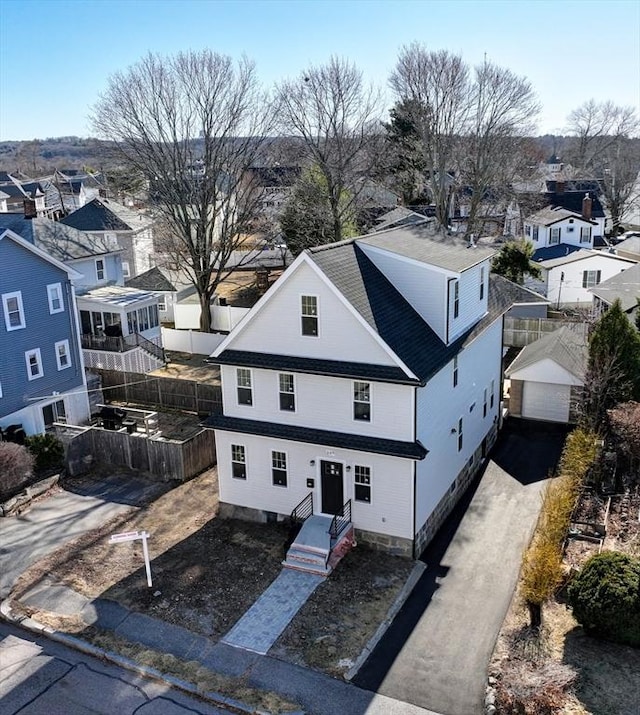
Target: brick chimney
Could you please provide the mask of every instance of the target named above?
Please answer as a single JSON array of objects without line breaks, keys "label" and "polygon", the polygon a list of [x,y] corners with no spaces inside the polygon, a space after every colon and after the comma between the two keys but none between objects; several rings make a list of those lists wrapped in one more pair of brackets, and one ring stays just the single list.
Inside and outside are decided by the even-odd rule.
[{"label": "brick chimney", "polygon": [[582,218],[586,220],[591,220],[592,216],[592,200],[588,192],[583,199],[582,204]]},{"label": "brick chimney", "polygon": [[24,214],[25,218],[30,219],[37,217],[36,202],[34,198],[25,198],[23,201],[24,210]]}]

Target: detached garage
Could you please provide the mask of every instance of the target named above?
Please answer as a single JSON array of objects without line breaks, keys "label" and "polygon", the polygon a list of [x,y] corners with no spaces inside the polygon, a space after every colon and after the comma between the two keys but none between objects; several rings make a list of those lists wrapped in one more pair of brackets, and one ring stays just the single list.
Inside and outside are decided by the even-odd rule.
[{"label": "detached garage", "polygon": [[585,332],[582,324],[575,327],[564,327],[547,335],[523,349],[506,371],[506,377],[510,379],[509,412],[512,416],[558,423],[567,423],[575,421],[575,406],[581,395],[588,356]]}]

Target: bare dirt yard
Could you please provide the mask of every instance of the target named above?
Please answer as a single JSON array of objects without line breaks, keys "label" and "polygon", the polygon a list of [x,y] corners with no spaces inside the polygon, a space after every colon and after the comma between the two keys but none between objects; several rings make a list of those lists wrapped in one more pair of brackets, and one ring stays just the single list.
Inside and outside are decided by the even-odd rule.
[{"label": "bare dirt yard", "polygon": [[[27,570],[19,580],[12,596],[19,601],[19,596],[47,577],[66,584],[90,598],[101,597],[116,601],[130,608],[181,626],[214,639],[224,635],[280,573],[287,533],[285,524],[262,524],[217,518],[218,503],[217,472],[212,469],[168,491],[145,506],[133,508],[125,516],[106,524]],[[337,675],[344,672],[358,655],[387,613],[413,567],[413,561],[380,553],[359,545],[341,561],[334,572],[317,590],[275,645],[272,654],[280,658]],[[145,529],[150,534],[149,545],[154,587],[147,587],[140,541],[111,545],[108,538],[112,533]]]}]

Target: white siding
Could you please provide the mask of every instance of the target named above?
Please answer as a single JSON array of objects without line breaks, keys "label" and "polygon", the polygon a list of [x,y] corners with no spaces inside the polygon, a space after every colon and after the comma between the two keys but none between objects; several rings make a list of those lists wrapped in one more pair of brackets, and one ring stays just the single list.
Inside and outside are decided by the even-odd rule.
[{"label": "white siding", "polygon": [[601,271],[600,283],[618,274],[633,264],[606,253],[595,253],[593,256],[555,267],[546,271],[547,297],[554,306],[558,304],[563,305],[592,305],[593,294],[586,288],[582,288],[584,271]]},{"label": "white siding", "polygon": [[[533,240],[533,224],[525,220],[525,238],[532,241],[535,249],[543,248],[556,244],[551,244],[551,233],[552,229],[560,228],[560,238],[559,243],[573,245],[588,249],[593,248],[593,239],[595,235],[604,235],[604,227],[595,226],[590,222],[575,216],[575,218],[566,218],[549,226],[540,225],[539,228],[538,240]],[[582,243],[580,239],[582,227],[591,227],[591,238],[589,242]]]},{"label": "white siding", "polygon": [[446,341],[446,303],[447,277],[454,274],[365,244],[358,244],[376,266],[430,326],[442,340]]},{"label": "white siding", "polygon": [[302,426],[354,434],[361,434],[411,442],[413,438],[413,386],[371,382],[371,418],[370,422],[353,419],[353,380],[309,374],[295,374],[295,412],[283,411],[279,409],[279,371],[252,369],[253,405],[238,405],[236,385],[236,367],[223,365],[221,369],[224,414],[228,416]]},{"label": "white siding", "polygon": [[27,435],[40,434],[45,431],[44,418],[42,412],[43,407],[61,400],[65,402],[66,420],[68,424],[77,425],[84,425],[89,421],[90,413],[89,401],[85,386],[61,393],[53,399],[46,399],[33,403],[22,409],[0,418],[0,428],[5,428],[13,424],[21,424]]},{"label": "white siding", "polygon": [[[266,353],[387,365],[399,364],[345,304],[331,287],[305,261],[291,267],[280,280],[285,282],[272,288],[277,292],[265,296],[266,300],[256,306],[240,330],[225,347],[230,349],[254,351],[259,350]],[[317,337],[301,335],[301,295],[313,295],[318,297],[319,333]]]},{"label": "white siding", "polygon": [[509,375],[510,379],[515,380],[551,383],[561,385],[570,385],[579,386],[583,385],[583,381],[569,372],[556,362],[549,358],[545,358],[537,362],[514,372]]},{"label": "white siding", "polygon": [[[458,385],[454,389],[452,381],[452,364],[447,365],[434,376],[424,388],[418,390],[417,421],[417,437],[429,452],[425,459],[417,463],[416,508],[416,531],[420,528],[449,488],[457,475],[479,446],[497,418],[499,411],[502,344],[502,319],[498,320],[458,355]],[[463,418],[463,447],[459,452],[457,428],[459,418]],[[483,400],[487,388],[487,414],[483,418]],[[492,379],[494,384],[494,401],[491,409],[490,394]]]},{"label": "white siding", "polygon": [[[412,519],[413,461],[386,456],[241,434],[216,430],[216,444],[220,497],[222,502],[288,515],[291,511],[311,490],[314,494],[314,511],[319,512],[321,503],[320,486],[320,459],[343,463],[344,500],[352,499],[352,519],[356,528],[409,539],[413,538]],[[371,467],[371,503],[354,502],[354,468],[356,464]],[[271,449],[287,453],[287,487],[273,486],[271,471]],[[231,444],[239,444],[245,446],[247,480],[231,477]],[[307,479],[314,479],[314,488],[307,487]]]},{"label": "white siding", "polygon": [[[455,318],[454,304],[455,280],[449,282],[449,343],[454,340],[478,321],[487,312],[488,278],[491,261],[487,260],[461,273],[458,280],[459,288],[459,315]],[[484,280],[485,284],[482,301],[480,297],[480,283],[482,268],[484,268]]]}]

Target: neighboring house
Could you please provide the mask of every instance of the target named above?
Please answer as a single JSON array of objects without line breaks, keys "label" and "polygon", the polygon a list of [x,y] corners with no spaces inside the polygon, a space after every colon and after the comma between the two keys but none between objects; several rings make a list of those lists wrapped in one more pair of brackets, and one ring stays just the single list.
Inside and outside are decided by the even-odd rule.
[{"label": "neighboring house", "polygon": [[524,236],[533,243],[536,250],[562,244],[584,248],[593,248],[594,236],[594,229],[597,225],[595,221],[590,220],[583,215],[572,212],[562,208],[551,208],[547,207],[527,217],[524,222]]},{"label": "neighboring house", "polygon": [[576,409],[582,394],[588,357],[586,330],[584,324],[578,324],[574,327],[565,326],[554,331],[525,347],[507,369],[504,374],[510,379],[509,398],[509,415],[530,419],[563,423],[576,422],[578,417]]},{"label": "neighboring house", "polygon": [[492,285],[492,290],[500,293],[500,304],[510,304],[512,307],[505,313],[505,318],[546,318],[550,301],[542,295],[525,287],[512,282],[500,275],[494,273],[491,275]]},{"label": "neighboring house", "polygon": [[616,300],[620,301],[622,309],[634,324],[640,311],[639,303],[640,297],[640,263],[636,263],[589,290],[593,295],[594,316],[599,316],[607,310]]},{"label": "neighboring house", "polygon": [[95,236],[84,233],[66,225],[43,218],[30,219],[22,215],[6,214],[0,216],[0,227],[8,228],[74,271],[73,281],[76,293],[86,366],[137,372],[148,372],[164,364],[159,321],[157,296],[149,292],[125,287],[119,246],[114,236]]},{"label": "neighboring house", "polygon": [[[602,192],[600,184],[597,179],[584,179],[562,180],[558,179],[553,181],[546,181],[546,191],[543,195],[545,203],[552,208],[562,208],[568,211],[579,214],[595,222],[597,226],[594,230],[595,247],[599,247],[596,241],[604,236],[607,226],[607,215],[600,198]],[[584,204],[587,197],[590,203]]]},{"label": "neighboring house", "polygon": [[29,216],[57,219],[62,215],[62,205],[59,192],[52,182],[45,179],[38,181],[21,181],[9,175],[10,180],[0,183],[0,191],[6,196],[0,205],[2,212],[15,213],[25,211]]},{"label": "neighboring house", "polygon": [[60,192],[63,206],[66,213],[75,211],[94,199],[106,195],[106,189],[103,185],[103,175],[94,175],[80,170],[64,169],[56,170],[51,179]]},{"label": "neighboring house", "polygon": [[509,308],[488,277],[493,250],[435,236],[427,225],[395,229],[312,249],[301,254],[214,353],[210,362],[221,365],[223,414],[210,416],[204,424],[215,429],[222,514],[247,518],[280,519],[312,494],[315,513],[328,520],[351,509],[351,520],[358,538],[394,552],[418,555],[464,492],[496,438],[500,416],[503,313]]},{"label": "neighboring house", "polygon": [[126,280],[126,286],[151,292],[158,296],[158,310],[161,323],[175,323],[174,309],[176,304],[185,296],[193,292],[193,284],[184,279],[180,279],[167,269],[162,269],[156,266],[141,274]]},{"label": "neighboring house", "polygon": [[89,419],[89,406],[72,279],[76,277],[76,272],[11,230],[0,229],[0,427],[5,429],[11,425],[21,425],[27,434],[42,433],[56,421],[80,425]]},{"label": "neighboring house", "polygon": [[369,233],[373,233],[403,226],[407,226],[417,224],[422,224],[431,220],[433,223],[433,219],[429,219],[424,215],[413,210],[402,206],[398,206],[380,216],[375,220],[375,224]]},{"label": "neighboring house", "polygon": [[[586,307],[592,304],[592,293],[588,290],[633,265],[632,261],[622,259],[611,253],[599,251],[579,249],[562,245],[549,250],[536,252],[533,259],[542,272],[541,280],[526,280],[527,287],[542,293],[556,307]],[[574,250],[566,250],[565,255],[553,254],[554,249],[561,251],[566,248]]]},{"label": "neighboring house", "polygon": [[640,233],[636,235],[630,236],[619,243],[615,247],[615,253],[620,257],[635,261],[640,262]]},{"label": "neighboring house", "polygon": [[257,192],[258,212],[267,215],[274,216],[281,213],[292,192],[294,186],[301,174],[301,166],[262,166],[260,167],[250,167],[246,172],[247,181],[254,184]]},{"label": "neighboring house", "polygon": [[153,264],[153,220],[146,215],[108,199],[96,198],[62,219],[61,223],[93,236],[116,240],[122,249],[122,268],[124,277],[128,278],[146,272]]},{"label": "neighboring house", "polygon": [[1,190],[0,191],[0,213],[6,213],[8,210],[7,200],[11,197],[6,193]]}]

